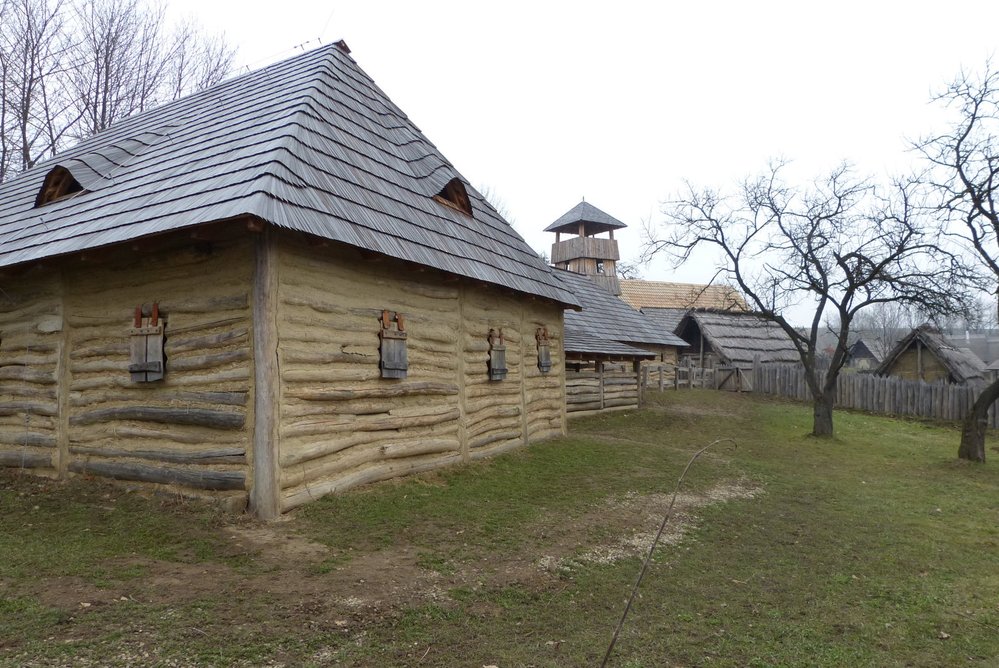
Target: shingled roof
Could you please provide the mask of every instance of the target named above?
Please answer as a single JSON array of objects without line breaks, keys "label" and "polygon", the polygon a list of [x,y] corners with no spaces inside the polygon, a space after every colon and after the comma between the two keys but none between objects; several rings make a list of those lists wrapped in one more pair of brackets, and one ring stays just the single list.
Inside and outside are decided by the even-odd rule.
[{"label": "shingled roof", "polygon": [[[659,328],[656,323],[598,285],[586,276],[557,268],[556,274],[579,299],[583,307],[581,311],[565,311],[565,327],[568,347],[570,339],[592,346],[595,340],[633,344],[646,344],[660,346],[686,346],[685,342],[670,331]],[[603,352],[600,350],[577,350],[566,347],[573,352]]]},{"label": "shingled roof", "polygon": [[680,283],[642,280],[620,280],[621,297],[634,308],[639,309],[651,308],[714,309],[749,311],[745,301],[740,293],[730,286],[725,285]]},{"label": "shingled roof", "polygon": [[907,336],[901,339],[874,371],[875,375],[888,375],[898,358],[916,342],[921,342],[939,361],[946,369],[956,383],[962,383],[984,379],[986,365],[969,349],[956,347],[950,344],[939,330],[927,323],[913,329]]},{"label": "shingled roof", "polygon": [[543,230],[547,232],[566,231],[574,233],[578,230],[578,224],[582,222],[587,224],[587,232],[597,233],[626,227],[626,224],[583,200]]},{"label": "shingled roof", "polygon": [[[272,224],[571,305],[578,303],[512,227],[489,205],[356,64],[343,42],[322,47],[132,117],[0,185],[0,268],[210,222],[249,216]],[[68,171],[83,190],[75,195],[35,207],[48,175],[59,175],[58,166]],[[433,198],[455,180],[466,188],[472,212],[471,217]]]},{"label": "shingled roof", "polygon": [[698,326],[711,347],[722,359],[723,363],[740,368],[751,368],[755,358],[759,357],[761,362],[800,362],[800,356],[787,334],[776,324],[754,313],[746,312],[700,310],[690,312],[681,321],[675,331],[693,347],[696,343],[687,336],[691,320]]},{"label": "shingled roof", "polygon": [[640,310],[644,315],[655,323],[660,329],[674,333],[683,318],[691,310],[684,308],[662,308],[644,307]]}]

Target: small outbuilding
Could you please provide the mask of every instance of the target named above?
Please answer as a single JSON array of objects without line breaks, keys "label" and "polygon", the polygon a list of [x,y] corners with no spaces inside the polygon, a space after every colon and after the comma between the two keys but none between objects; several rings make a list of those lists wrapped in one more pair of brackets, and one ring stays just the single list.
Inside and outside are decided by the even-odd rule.
[{"label": "small outbuilding", "polygon": [[696,310],[690,312],[681,319],[675,331],[677,335],[685,341],[686,347],[680,351],[680,364],[699,369],[713,369],[716,376],[715,384],[719,389],[752,390],[751,373],[754,362],[800,363],[800,355],[788,335],[776,324],[755,313],[717,310]]},{"label": "small outbuilding", "polygon": [[79,475],[116,479],[154,491],[209,496],[268,518],[333,491],[489,455],[564,433],[566,420],[563,309],[579,306],[571,291],[354,61],[339,41],[132,117],[0,185],[0,464],[54,477]]},{"label": "small outbuilding", "polygon": [[630,306],[586,275],[556,269],[556,274],[582,303],[582,310],[565,310],[565,340],[567,399],[569,412],[637,407],[641,400],[641,362],[666,362],[675,365],[678,349],[686,344],[670,331],[659,328],[654,321]]},{"label": "small outbuilding", "polygon": [[897,343],[875,370],[875,374],[883,376],[894,376],[910,380],[920,380],[928,382],[942,381],[955,384],[961,384],[985,381],[986,372],[985,365],[971,350],[952,346],[938,329],[927,323],[914,329]]},{"label": "small outbuilding", "polygon": [[875,368],[880,362],[878,357],[864,339],[858,339],[849,347],[846,365],[851,368],[859,370],[867,370]]}]

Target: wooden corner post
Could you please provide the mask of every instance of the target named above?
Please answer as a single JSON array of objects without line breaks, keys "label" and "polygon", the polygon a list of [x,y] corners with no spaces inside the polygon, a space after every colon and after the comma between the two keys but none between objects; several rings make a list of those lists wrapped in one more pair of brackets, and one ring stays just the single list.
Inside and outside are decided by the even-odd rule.
[{"label": "wooden corner post", "polygon": [[254,274],[252,292],[253,307],[254,409],[252,444],[253,461],[252,482],[249,501],[251,512],[261,519],[272,519],[280,515],[278,455],[279,382],[277,356],[277,254],[273,236],[268,225],[256,237]]}]

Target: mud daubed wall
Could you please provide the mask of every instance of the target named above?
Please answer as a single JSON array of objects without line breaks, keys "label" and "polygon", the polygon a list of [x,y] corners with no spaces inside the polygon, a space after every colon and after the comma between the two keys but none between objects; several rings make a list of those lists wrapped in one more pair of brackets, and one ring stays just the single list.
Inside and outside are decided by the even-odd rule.
[{"label": "mud daubed wall", "polygon": [[[90,475],[124,480],[140,487],[227,498],[235,508],[245,503],[253,485],[253,289],[256,240],[245,236],[205,245],[174,238],[160,251],[112,250],[87,261],[74,258],[18,276],[0,305],[0,466],[17,466],[50,475]],[[277,403],[272,412],[276,422],[279,507],[285,511],[320,495],[368,482],[469,460],[565,433],[565,384],[560,306],[333,244],[320,248],[276,234]],[[148,312],[154,301],[165,324],[165,378],[140,384],[130,377],[130,333],[137,304]],[[405,315],[409,369],[405,379],[381,379],[378,335],[383,308]],[[504,380],[488,381],[489,329],[503,330],[508,374]],[[539,371],[537,329],[548,328],[552,371]]]},{"label": "mud daubed wall", "polygon": [[[252,246],[244,241],[210,244],[189,243],[157,252],[126,250],[104,251],[98,261],[65,260],[56,271],[46,267],[45,279],[18,280],[0,314],[0,465],[41,467],[52,473],[82,474],[126,480],[140,486],[167,485],[193,495],[206,493],[245,501],[250,461],[248,449],[251,358],[249,289],[252,267]],[[157,301],[164,325],[165,379],[147,383],[134,382],[130,374],[130,331],[136,306],[145,304],[147,311]]]},{"label": "mud daubed wall", "polygon": [[62,283],[58,274],[35,269],[3,281],[0,293],[0,466],[28,469],[35,473],[56,475],[59,465],[59,398],[58,383],[62,346]]},{"label": "mud daubed wall", "polygon": [[[497,290],[343,248],[314,249],[285,240],[278,250],[278,353],[280,380],[279,451],[281,506],[285,511],[321,495],[367,482],[437,468],[564,433],[564,365],[561,352],[561,308],[549,302],[499,295]],[[381,379],[379,364],[379,319],[383,310],[404,314],[408,368],[405,379]],[[504,380],[488,381],[489,329],[504,329],[508,375]],[[538,370],[536,329],[547,326],[551,342],[553,368],[547,375]]]}]

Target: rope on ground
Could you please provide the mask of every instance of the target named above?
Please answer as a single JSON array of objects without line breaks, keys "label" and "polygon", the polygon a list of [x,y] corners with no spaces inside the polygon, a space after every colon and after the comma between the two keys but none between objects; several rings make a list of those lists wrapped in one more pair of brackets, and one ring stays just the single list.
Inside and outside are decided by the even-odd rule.
[{"label": "rope on ground", "polygon": [[671,500],[648,553],[645,558],[624,610],[611,639],[601,664],[601,668],[606,668],[614,648],[637,594],[639,588],[668,522],[672,515],[675,503],[682,481],[694,462],[706,451],[716,445],[723,442],[730,442],[735,448],[736,442],[730,438],[723,438],[713,441],[693,454],[682,471],[674,488]]}]

